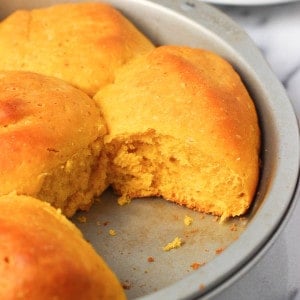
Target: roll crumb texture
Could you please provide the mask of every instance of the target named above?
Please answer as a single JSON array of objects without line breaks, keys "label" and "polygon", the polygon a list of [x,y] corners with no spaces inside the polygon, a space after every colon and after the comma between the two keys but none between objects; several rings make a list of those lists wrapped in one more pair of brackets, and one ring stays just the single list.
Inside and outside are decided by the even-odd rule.
[{"label": "roll crumb texture", "polygon": [[105,147],[110,163],[108,176],[117,193],[128,198],[158,196],[199,211],[222,216],[222,220],[228,217],[240,215],[246,212],[254,197],[259,176],[260,131],[255,106],[240,77],[230,64],[219,56],[206,50],[180,46],[161,46],[149,53],[131,61],[118,72],[115,82],[99,91],[94,98],[98,102],[108,126],[108,134],[105,138]]}]

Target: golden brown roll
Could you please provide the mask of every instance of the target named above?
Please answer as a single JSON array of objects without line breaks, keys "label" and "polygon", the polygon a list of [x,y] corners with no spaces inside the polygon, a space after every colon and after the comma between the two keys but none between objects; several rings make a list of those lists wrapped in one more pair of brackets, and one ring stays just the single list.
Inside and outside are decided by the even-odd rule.
[{"label": "golden brown roll", "polygon": [[169,200],[196,210],[221,216],[224,218],[243,214],[250,205],[255,192],[259,174],[259,160],[260,134],[255,107],[247,91],[240,78],[229,63],[217,55],[204,50],[173,46],[162,46],[145,55],[130,62],[117,73],[115,83],[107,86],[94,97],[100,105],[110,133],[105,139],[105,147],[110,161],[109,180],[121,196],[123,201],[129,198],[149,196],[161,196]]},{"label": "golden brown roll", "polygon": [[94,100],[81,91],[59,79],[29,72],[15,71],[1,71],[0,77],[0,196],[15,191],[20,194],[34,196],[50,203],[57,208],[61,208],[67,216],[72,216],[77,209],[88,209],[92,202],[93,196],[100,194],[107,187],[106,180],[106,160],[102,158],[103,137],[106,132],[106,128],[101,114]]},{"label": "golden brown roll", "polygon": [[115,70],[134,56],[144,53],[153,48],[151,42],[129,21],[119,12],[108,4],[100,3],[68,3],[53,5],[52,7],[36,9],[30,11],[20,10],[13,13],[0,23],[0,70],[27,70],[59,78],[64,80],[92,95],[103,85],[113,81]]},{"label": "golden brown roll", "polygon": [[48,204],[30,197],[11,194],[0,198],[0,299],[13,300],[17,299],[44,300],[54,299],[58,300],[101,299],[125,299],[124,291],[115,275],[88,242],[84,240],[80,231],[57,210]]}]

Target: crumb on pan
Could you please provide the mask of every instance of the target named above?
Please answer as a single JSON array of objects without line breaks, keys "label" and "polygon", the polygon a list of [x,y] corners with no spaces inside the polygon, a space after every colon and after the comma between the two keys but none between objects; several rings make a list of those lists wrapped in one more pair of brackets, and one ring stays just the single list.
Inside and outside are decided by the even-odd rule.
[{"label": "crumb on pan", "polygon": [[114,236],[117,234],[115,230],[114,229],[110,229],[109,231],[109,235]]},{"label": "crumb on pan", "polygon": [[153,259],[155,258],[151,256],[149,257],[148,257],[147,261],[150,263],[156,261]]},{"label": "crumb on pan", "polygon": [[189,216],[186,215],[184,219],[184,223],[186,226],[190,226],[192,224],[193,220],[193,218]]},{"label": "crumb on pan", "polygon": [[87,221],[87,220],[86,216],[81,216],[77,217],[77,220],[81,223],[86,223]]},{"label": "crumb on pan", "polygon": [[224,250],[224,248],[222,247],[218,248],[215,250],[216,255],[217,254],[221,254]]},{"label": "crumb on pan", "polygon": [[205,264],[205,262],[201,263],[195,262],[190,265],[190,266],[193,270],[197,270],[197,269]]},{"label": "crumb on pan", "polygon": [[173,241],[169,243],[165,246],[163,248],[164,251],[169,251],[173,249],[180,248],[182,246],[182,242],[181,238],[177,237],[173,240]]},{"label": "crumb on pan", "polygon": [[127,280],[121,283],[123,288],[123,289],[128,290],[131,288],[131,283]]},{"label": "crumb on pan", "polygon": [[131,202],[131,198],[129,197],[125,194],[118,198],[118,205],[122,206],[125,205],[129,204]]}]

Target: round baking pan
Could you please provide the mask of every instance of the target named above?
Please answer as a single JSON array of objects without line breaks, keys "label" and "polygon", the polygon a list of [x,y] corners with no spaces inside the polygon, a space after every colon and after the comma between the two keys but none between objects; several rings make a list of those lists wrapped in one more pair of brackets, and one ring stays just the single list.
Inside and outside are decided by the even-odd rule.
[{"label": "round baking pan", "polygon": [[[125,206],[118,206],[115,195],[109,190],[95,203],[88,213],[79,212],[73,219],[87,238],[104,258],[117,275],[125,288],[129,299],[211,299],[253,267],[274,242],[285,224],[295,204],[298,184],[299,160],[299,134],[297,121],[293,109],[282,85],[274,75],[258,49],[244,31],[225,15],[213,7],[200,1],[175,1],[157,0],[153,1],[133,0],[111,0],[106,2],[111,3],[122,12],[157,45],[166,44],[186,45],[204,48],[214,51],[229,61],[240,74],[254,101],[258,112],[262,132],[261,171],[261,179],[253,205],[246,215],[238,218],[233,218],[224,223],[220,224],[216,218],[186,209],[160,199],[137,199]],[[1,18],[19,8],[33,8],[66,1],[40,1],[3,0],[0,4]],[[173,240],[178,235],[185,241],[182,247],[166,252],[162,250],[163,246]],[[183,224],[184,216],[190,216],[195,220],[190,227]]]}]

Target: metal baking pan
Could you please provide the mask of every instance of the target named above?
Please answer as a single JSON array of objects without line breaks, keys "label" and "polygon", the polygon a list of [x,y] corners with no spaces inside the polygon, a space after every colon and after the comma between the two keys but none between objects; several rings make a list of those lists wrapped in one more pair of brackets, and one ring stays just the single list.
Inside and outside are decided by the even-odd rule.
[{"label": "metal baking pan", "polygon": [[[125,206],[119,206],[113,192],[108,189],[87,213],[80,212],[72,219],[107,262],[120,279],[129,299],[139,298],[144,299],[211,299],[249,270],[261,257],[275,240],[293,208],[298,181],[299,161],[299,134],[297,121],[289,100],[282,86],[270,69],[260,52],[242,29],[221,12],[211,6],[200,1],[178,1],[157,0],[153,1],[133,0],[107,0],[122,12],[156,44],[178,44],[209,49],[229,60],[241,76],[254,100],[258,111],[262,133],[262,174],[254,204],[246,215],[240,218],[234,218],[221,225],[215,217],[195,212],[160,199],[137,199]],[[43,1],[1,0],[0,9],[2,18],[18,8],[31,8],[50,5],[55,3],[76,1]],[[184,243],[180,248],[165,252],[162,248],[176,237],[181,237]],[[183,223],[186,216],[192,217],[194,221],[189,227]]]}]

